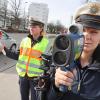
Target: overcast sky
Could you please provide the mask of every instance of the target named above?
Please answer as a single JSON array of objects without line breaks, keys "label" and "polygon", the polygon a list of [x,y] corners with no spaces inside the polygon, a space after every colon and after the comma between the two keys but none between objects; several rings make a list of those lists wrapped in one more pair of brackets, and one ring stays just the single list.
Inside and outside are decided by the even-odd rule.
[{"label": "overcast sky", "polygon": [[44,3],[48,4],[49,12],[48,22],[59,20],[60,20],[60,22],[66,26],[68,26],[68,25],[70,22],[70,16],[73,15],[74,12],[77,7],[79,7],[83,2],[84,4],[84,0],[23,0],[23,5],[25,2],[29,2],[25,4],[26,8],[24,9],[27,9],[30,3],[35,2],[40,3]]}]

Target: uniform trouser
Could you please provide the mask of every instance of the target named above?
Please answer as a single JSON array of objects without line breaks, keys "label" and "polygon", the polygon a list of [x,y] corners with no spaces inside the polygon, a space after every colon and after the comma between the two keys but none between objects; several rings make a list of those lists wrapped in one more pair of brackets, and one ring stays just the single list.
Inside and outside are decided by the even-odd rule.
[{"label": "uniform trouser", "polygon": [[35,84],[33,80],[31,79],[29,79],[25,77],[19,77],[19,84],[21,96],[21,100],[29,100],[29,92],[31,92],[31,100],[37,100],[36,91],[34,89]]}]

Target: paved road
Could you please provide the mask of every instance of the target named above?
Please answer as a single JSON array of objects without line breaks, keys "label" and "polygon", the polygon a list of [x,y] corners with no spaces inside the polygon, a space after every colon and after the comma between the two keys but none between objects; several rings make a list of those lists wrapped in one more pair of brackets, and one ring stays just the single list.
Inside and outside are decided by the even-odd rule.
[{"label": "paved road", "polygon": [[[0,100],[20,100],[20,97],[18,83],[18,78],[15,67],[16,61],[8,58],[1,54],[0,55]],[[17,40],[18,42],[19,45],[20,43],[20,42],[22,39],[23,38],[28,34],[8,34]],[[54,42],[51,40],[50,40],[50,41]]]},{"label": "paved road", "polygon": [[18,78],[16,73],[15,68],[16,61],[10,59],[0,54],[0,100],[20,100],[19,90],[18,83]]}]

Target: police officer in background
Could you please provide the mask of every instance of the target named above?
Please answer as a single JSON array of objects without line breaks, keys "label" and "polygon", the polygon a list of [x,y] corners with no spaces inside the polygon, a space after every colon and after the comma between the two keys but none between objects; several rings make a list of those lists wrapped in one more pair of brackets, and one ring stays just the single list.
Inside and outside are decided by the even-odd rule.
[{"label": "police officer in background", "polygon": [[43,74],[44,71],[41,68],[41,60],[42,62],[41,54],[45,52],[47,48],[49,42],[47,38],[45,36],[44,38],[44,33],[43,31],[44,27],[44,23],[42,21],[35,19],[31,17],[29,20],[29,28],[30,32],[29,35],[22,40],[20,46],[20,50],[16,52],[17,51],[12,51],[6,48],[7,47],[1,48],[2,51],[6,56],[16,60],[18,60],[16,65],[16,69],[19,77],[19,83],[21,96],[21,100],[29,100],[29,93],[31,90],[31,100],[37,100],[37,96],[36,91],[34,88],[36,84],[35,85],[34,78],[35,78]]},{"label": "police officer in background", "polygon": [[[48,94],[47,100],[100,100],[100,3],[98,2],[91,2],[93,3],[88,3],[80,7],[76,12],[74,16],[74,19],[76,23],[78,23],[82,24],[84,29],[83,32],[84,38],[85,38],[83,50],[81,55],[79,59],[76,60],[76,67],[74,70],[70,71],[62,71],[59,67],[56,71],[55,76],[55,80],[51,89]],[[62,93],[59,89],[60,85],[64,85],[68,87],[70,86],[72,87],[73,85],[73,89],[76,89],[74,90],[65,92],[67,93]],[[77,77],[78,81],[76,85],[74,84],[75,80],[76,82],[75,77]]]}]

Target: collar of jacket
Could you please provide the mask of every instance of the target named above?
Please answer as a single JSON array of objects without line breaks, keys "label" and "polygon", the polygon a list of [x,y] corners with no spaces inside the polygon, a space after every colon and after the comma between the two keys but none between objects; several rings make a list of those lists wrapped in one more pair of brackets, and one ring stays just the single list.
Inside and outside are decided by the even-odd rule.
[{"label": "collar of jacket", "polygon": [[27,38],[28,36],[31,40],[31,47],[37,43],[41,42],[41,41],[43,37],[44,36],[39,36],[37,40],[34,40],[33,36],[30,34],[28,34]]},{"label": "collar of jacket", "polygon": [[[86,69],[93,70],[99,72],[100,72],[100,62],[99,62],[95,60],[96,61],[92,62],[87,66],[86,65]],[[78,59],[76,62],[77,67],[81,68],[81,65]]]},{"label": "collar of jacket", "polygon": [[93,54],[92,59],[90,62],[91,63],[87,66],[89,66],[88,69],[100,72],[100,45],[98,45]]},{"label": "collar of jacket", "polygon": [[100,62],[96,61],[98,60],[93,60],[95,61],[89,65],[88,69],[100,72]]},{"label": "collar of jacket", "polygon": [[92,58],[93,59],[88,69],[94,70],[100,72],[100,45],[98,45],[98,46],[94,52]]}]

